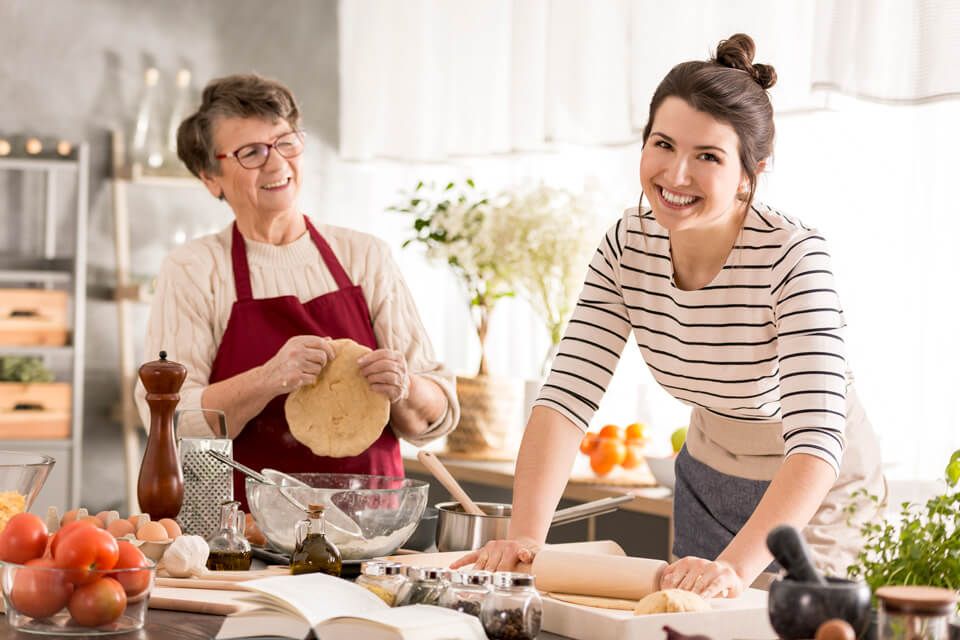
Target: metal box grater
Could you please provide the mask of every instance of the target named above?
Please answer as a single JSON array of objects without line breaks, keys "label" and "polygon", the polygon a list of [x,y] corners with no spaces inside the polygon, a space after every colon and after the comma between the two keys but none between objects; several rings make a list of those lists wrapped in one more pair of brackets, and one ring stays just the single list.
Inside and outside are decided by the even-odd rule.
[{"label": "metal box grater", "polygon": [[179,455],[183,474],[184,494],[181,510],[176,518],[184,534],[198,535],[207,540],[219,530],[221,504],[234,500],[232,469],[205,453],[211,449],[232,458],[232,440],[228,438],[224,414],[220,411],[206,410],[184,410],[176,412],[175,419],[178,434],[187,423],[211,418],[219,422],[221,437],[181,437],[178,442]]}]

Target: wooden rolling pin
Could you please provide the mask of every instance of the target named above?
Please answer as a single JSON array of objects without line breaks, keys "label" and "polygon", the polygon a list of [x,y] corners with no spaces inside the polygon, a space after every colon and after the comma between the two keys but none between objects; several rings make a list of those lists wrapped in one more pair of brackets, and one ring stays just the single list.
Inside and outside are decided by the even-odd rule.
[{"label": "wooden rolling pin", "polygon": [[[668,563],[658,560],[612,555],[602,555],[542,549],[536,556],[528,571],[535,575],[537,588],[541,591],[619,599],[638,600],[659,589],[660,578]],[[523,572],[527,567],[517,568]]]}]

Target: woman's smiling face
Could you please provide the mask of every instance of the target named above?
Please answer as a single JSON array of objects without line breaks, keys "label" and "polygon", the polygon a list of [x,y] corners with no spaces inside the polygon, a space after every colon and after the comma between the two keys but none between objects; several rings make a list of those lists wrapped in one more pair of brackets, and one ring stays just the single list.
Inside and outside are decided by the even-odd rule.
[{"label": "woman's smiling face", "polygon": [[695,109],[679,97],[667,97],[656,111],[650,134],[643,148],[640,165],[640,177],[643,190],[647,195],[657,222],[670,231],[681,231],[719,223],[729,215],[740,210],[741,201],[736,195],[749,190],[749,179],[741,166],[738,137],[733,127]]}]

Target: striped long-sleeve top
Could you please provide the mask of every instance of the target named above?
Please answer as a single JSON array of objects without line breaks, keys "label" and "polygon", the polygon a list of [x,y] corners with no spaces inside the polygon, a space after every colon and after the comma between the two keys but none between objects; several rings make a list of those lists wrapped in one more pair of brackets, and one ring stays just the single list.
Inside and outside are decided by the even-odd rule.
[{"label": "striped long-sleeve top", "polygon": [[630,209],[605,235],[589,266],[581,296],[536,404],[554,409],[585,430],[603,396],[631,331],[644,359],[656,380],[679,401],[717,415],[743,421],[782,423],[785,456],[802,452],[825,459],[838,473],[843,450],[848,372],[843,337],[844,321],[824,238],[816,231],[764,205],[754,204],[723,268],[711,283],[697,290],[682,290],[675,285],[668,232],[656,222],[652,213]]}]

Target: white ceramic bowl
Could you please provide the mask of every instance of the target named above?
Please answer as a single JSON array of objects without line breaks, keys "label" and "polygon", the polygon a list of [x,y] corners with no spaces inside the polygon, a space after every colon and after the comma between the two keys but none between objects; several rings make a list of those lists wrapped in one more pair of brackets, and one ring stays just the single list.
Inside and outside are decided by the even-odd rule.
[{"label": "white ceramic bowl", "polygon": [[644,457],[658,485],[666,487],[673,490],[675,486],[675,464],[676,456],[662,456],[658,457],[648,456]]}]

